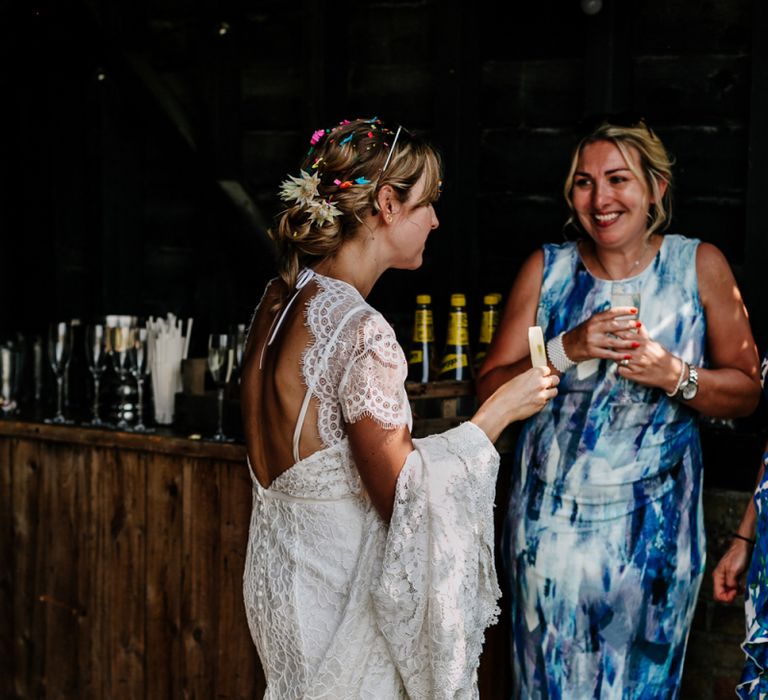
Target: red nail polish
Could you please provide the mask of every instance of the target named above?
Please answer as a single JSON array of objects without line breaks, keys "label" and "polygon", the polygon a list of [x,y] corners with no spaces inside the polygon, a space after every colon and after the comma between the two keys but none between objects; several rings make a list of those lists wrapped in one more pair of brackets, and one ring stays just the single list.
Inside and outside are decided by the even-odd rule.
[{"label": "red nail polish", "polygon": [[640,345],[640,343],[638,342],[632,342],[631,348],[638,348]]},{"label": "red nail polish", "polygon": [[638,309],[634,307],[630,309],[632,314],[636,314],[638,313]]},{"label": "red nail polish", "polygon": [[626,355],[622,358],[626,360],[631,360],[632,358],[632,356],[630,355]]},{"label": "red nail polish", "polygon": [[642,326],[642,323],[639,321],[636,322],[636,327],[639,328]]}]

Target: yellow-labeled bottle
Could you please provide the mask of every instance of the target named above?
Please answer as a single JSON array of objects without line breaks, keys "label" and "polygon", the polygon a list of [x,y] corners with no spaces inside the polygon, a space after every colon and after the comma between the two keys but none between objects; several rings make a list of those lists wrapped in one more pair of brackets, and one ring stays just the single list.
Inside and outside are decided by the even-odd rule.
[{"label": "yellow-labeled bottle", "polygon": [[425,384],[431,380],[435,372],[434,367],[434,334],[433,315],[431,305],[431,295],[421,294],[416,296],[416,305],[411,346],[408,365],[408,380]]},{"label": "yellow-labeled bottle", "polygon": [[468,328],[468,320],[466,308],[466,299],[464,294],[452,294],[451,299],[451,305],[449,316],[445,349],[440,367],[439,379],[448,380],[467,380],[471,378],[470,352]]},{"label": "yellow-labeled bottle", "polygon": [[478,344],[474,359],[474,367],[476,373],[479,370],[486,356],[492,340],[499,323],[500,311],[501,294],[495,293],[484,295],[483,302],[484,305],[482,314]]}]

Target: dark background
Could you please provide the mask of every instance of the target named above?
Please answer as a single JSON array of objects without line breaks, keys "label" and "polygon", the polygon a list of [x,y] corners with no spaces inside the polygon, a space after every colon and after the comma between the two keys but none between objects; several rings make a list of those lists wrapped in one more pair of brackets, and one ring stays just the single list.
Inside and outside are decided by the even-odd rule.
[{"label": "dark background", "polygon": [[358,2],[207,0],[19,0],[0,6],[0,281],[0,333],[40,332],[48,321],[63,318],[89,319],[108,313],[194,316],[193,353],[202,355],[207,332],[248,319],[274,266],[265,230],[279,205],[274,193],[286,173],[295,173],[313,130],[346,118],[374,116],[425,133],[442,151],[446,160],[445,192],[437,207],[442,227],[430,238],[423,268],[415,273],[388,271],[370,298],[406,341],[416,292],[432,292],[439,338],[451,292],[466,292],[475,327],[483,293],[508,290],[521,261],[542,242],[562,240],[565,214],[561,189],[580,120],[593,114],[628,110],[646,117],[676,158],[672,231],[716,243],[728,257],[744,292],[762,351],[768,338],[768,307],[760,284],[768,255],[763,204],[768,196],[768,9],[756,0],[604,0],[597,15],[586,15],[579,0]]}]

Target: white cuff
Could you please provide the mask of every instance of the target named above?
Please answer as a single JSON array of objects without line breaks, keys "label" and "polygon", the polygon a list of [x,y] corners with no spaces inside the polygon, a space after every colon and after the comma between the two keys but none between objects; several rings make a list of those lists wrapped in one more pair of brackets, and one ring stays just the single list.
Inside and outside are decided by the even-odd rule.
[{"label": "white cuff", "polygon": [[555,368],[562,373],[574,367],[577,363],[570,359],[565,351],[562,338],[565,333],[561,333],[548,341],[546,347],[548,359]]}]

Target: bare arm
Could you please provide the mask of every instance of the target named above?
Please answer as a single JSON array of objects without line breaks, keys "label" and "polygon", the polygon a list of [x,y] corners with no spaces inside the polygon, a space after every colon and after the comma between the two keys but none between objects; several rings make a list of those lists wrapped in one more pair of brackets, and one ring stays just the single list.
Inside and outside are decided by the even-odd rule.
[{"label": "bare arm", "polygon": [[[712,417],[736,417],[748,415],[756,408],[760,394],[759,359],[745,307],[729,265],[720,251],[710,244],[703,243],[698,246],[696,261],[700,295],[707,322],[707,340],[710,362],[708,369],[697,369],[699,390],[695,398],[687,402],[692,408]],[[682,360],[649,337],[645,329],[641,328],[635,338],[639,347],[629,351],[632,357],[629,367],[619,367],[620,374],[641,384],[659,387],[669,392],[673,391],[682,370]],[[618,333],[623,340],[629,341],[633,337],[626,333]]]},{"label": "bare arm", "polygon": [[503,315],[477,379],[477,392],[480,403],[484,402],[504,383],[531,368],[528,341],[528,327],[535,325],[543,272],[544,260],[543,251],[537,250],[526,260],[513,283]]},{"label": "bare arm", "polygon": [[359,473],[373,504],[384,521],[388,523],[392,514],[397,480],[408,456],[413,450],[413,443],[407,425],[392,429],[386,429],[371,417],[364,417],[353,423],[348,423],[346,428],[352,454]]},{"label": "bare arm", "polygon": [[[757,514],[753,499],[750,498],[739,526],[735,533],[741,537],[734,537],[728,549],[722,557],[713,571],[713,599],[719,602],[729,603],[733,601],[738,594],[743,593],[744,589],[742,578],[749,565],[752,547],[746,539],[755,540]],[[757,485],[761,484],[764,474],[764,465],[761,465],[757,479]]]}]

